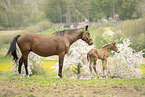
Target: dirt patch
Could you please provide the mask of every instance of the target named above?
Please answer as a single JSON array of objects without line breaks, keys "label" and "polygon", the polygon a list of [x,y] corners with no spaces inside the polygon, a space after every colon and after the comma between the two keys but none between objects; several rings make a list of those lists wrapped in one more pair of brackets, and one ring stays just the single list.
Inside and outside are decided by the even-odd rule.
[{"label": "dirt patch", "polygon": [[9,97],[9,96],[13,97],[18,96],[30,96],[35,97],[33,96],[42,97],[102,97],[106,96],[117,97],[145,97],[145,85],[131,86],[120,85],[106,86],[100,86],[92,85],[82,86],[81,84],[73,85],[66,84],[62,85],[57,84],[53,85],[55,84],[48,85],[48,84],[43,85],[37,84],[33,84],[26,87],[22,86],[18,86],[17,81],[15,82],[8,82],[0,81],[1,82],[0,91],[0,96],[5,97]]}]

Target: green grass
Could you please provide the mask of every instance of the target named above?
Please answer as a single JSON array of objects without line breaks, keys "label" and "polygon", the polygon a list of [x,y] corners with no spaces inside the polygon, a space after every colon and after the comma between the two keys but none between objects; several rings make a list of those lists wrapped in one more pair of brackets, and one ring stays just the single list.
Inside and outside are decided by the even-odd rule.
[{"label": "green grass", "polygon": [[[49,77],[49,73],[47,76],[37,75],[32,75],[32,76],[28,78],[29,77],[24,77],[20,80],[18,79],[20,79],[17,75],[13,75],[9,72],[0,72],[0,80],[5,81],[9,81],[11,78],[14,82],[18,82],[16,83],[21,86],[26,87],[32,84],[34,84],[43,85],[41,86],[48,84],[46,85],[52,84],[50,85],[54,84],[65,85],[63,84],[76,85],[83,85],[81,86],[94,85],[99,86],[101,85],[106,86],[121,85],[145,85],[145,80],[143,79],[74,79],[76,78],[72,79],[64,78],[62,79],[53,77],[58,75],[54,74],[50,76]],[[19,80],[19,82],[16,81]],[[22,85],[25,84],[24,86]],[[136,89],[136,86],[135,87]]]},{"label": "green grass", "polygon": [[[141,95],[144,95],[144,91],[139,87],[145,85],[145,83],[144,79],[77,79],[73,78],[75,79],[62,78],[64,79],[56,78],[57,75],[55,74],[49,74],[45,76],[39,75],[33,75],[29,77],[24,77],[20,78],[18,75],[14,75],[9,72],[0,72],[0,81],[1,81],[0,85],[1,87],[12,91],[18,91],[18,94],[17,92],[13,95],[10,97],[13,97],[17,95],[19,97],[23,96],[27,96],[32,97],[37,95],[34,93],[44,93],[45,97],[47,94],[47,93],[54,92],[52,91],[56,90],[55,93],[62,93],[63,89],[69,89],[76,88],[81,89],[88,88],[93,89],[90,87],[95,87],[96,89],[100,87],[108,87],[109,90],[109,86],[110,87],[118,89],[124,88],[131,87],[136,91],[141,91]],[[81,95],[83,96],[84,94],[80,92],[79,94],[81,97]],[[8,92],[7,95],[9,95]],[[131,88],[127,88],[129,89]],[[73,91],[75,91],[74,89]]]}]

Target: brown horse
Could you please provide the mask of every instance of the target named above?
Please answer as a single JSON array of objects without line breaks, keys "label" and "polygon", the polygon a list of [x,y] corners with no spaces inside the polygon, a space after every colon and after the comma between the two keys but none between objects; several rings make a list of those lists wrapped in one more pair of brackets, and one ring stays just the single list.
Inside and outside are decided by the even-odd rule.
[{"label": "brown horse", "polygon": [[27,63],[28,59],[28,55],[31,51],[41,56],[45,57],[53,55],[58,55],[59,57],[59,68],[58,75],[61,79],[62,78],[62,74],[63,62],[65,54],[68,52],[70,45],[79,39],[81,39],[85,41],[88,45],[92,45],[93,43],[92,38],[91,40],[90,34],[88,30],[88,24],[86,27],[79,29],[74,29],[59,31],[49,35],[43,35],[30,33],[28,34],[18,35],[15,37],[11,43],[10,47],[8,51],[7,55],[11,55],[13,56],[13,60],[17,61],[18,59],[16,52],[16,43],[17,43],[19,47],[22,54],[22,55],[19,61],[18,70],[19,74],[21,74],[21,67],[24,62],[26,73],[26,75],[30,75],[28,74]]},{"label": "brown horse", "polygon": [[89,68],[91,73],[92,73],[92,68],[91,64],[93,63],[93,68],[98,78],[99,78],[99,76],[96,69],[96,63],[97,59],[101,59],[102,60],[103,74],[104,77],[104,70],[105,72],[105,77],[107,77],[107,59],[109,55],[109,53],[111,50],[115,50],[114,51],[119,53],[119,51],[116,45],[116,42],[114,42],[114,43],[106,45],[106,46],[100,49],[96,49],[94,48],[89,51],[87,55],[87,59],[90,60]]}]

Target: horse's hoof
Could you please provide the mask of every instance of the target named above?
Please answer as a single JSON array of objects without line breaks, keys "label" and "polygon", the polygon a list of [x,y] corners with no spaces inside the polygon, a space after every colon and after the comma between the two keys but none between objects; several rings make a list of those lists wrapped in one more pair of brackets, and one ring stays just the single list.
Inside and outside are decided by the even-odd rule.
[{"label": "horse's hoof", "polygon": [[63,78],[63,76],[61,75],[58,76],[61,78]]}]

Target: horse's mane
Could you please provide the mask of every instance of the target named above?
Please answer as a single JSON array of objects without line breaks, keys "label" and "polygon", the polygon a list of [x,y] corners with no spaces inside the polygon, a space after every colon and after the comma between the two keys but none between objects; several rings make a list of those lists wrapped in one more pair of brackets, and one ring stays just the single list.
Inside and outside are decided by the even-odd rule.
[{"label": "horse's mane", "polygon": [[[53,34],[60,35],[64,36],[62,35],[64,35],[66,31],[73,32],[77,30],[80,30],[78,29],[65,29],[67,30],[57,31]],[[81,27],[80,29],[82,29]]]},{"label": "horse's mane", "polygon": [[58,31],[54,33],[57,35],[64,35],[66,30],[61,30],[63,31]]},{"label": "horse's mane", "polygon": [[101,47],[104,48],[112,44],[114,43],[112,43],[110,44],[105,45],[107,46]]}]

